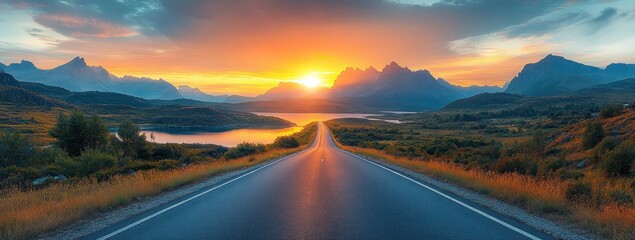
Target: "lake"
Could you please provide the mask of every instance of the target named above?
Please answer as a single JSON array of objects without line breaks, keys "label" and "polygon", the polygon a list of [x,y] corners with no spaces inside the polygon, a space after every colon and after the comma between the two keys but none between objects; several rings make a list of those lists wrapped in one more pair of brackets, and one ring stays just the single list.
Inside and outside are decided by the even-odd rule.
[{"label": "lake", "polygon": [[[167,131],[159,130],[142,130],[150,142],[150,134],[153,134],[157,143],[186,143],[193,144],[197,143],[222,145],[228,147],[233,147],[242,142],[257,142],[266,144],[271,143],[279,136],[289,135],[302,130],[302,126],[314,121],[325,121],[340,118],[365,118],[373,120],[380,120],[372,118],[375,114],[343,113],[344,114],[332,113],[254,113],[265,116],[273,116],[285,119],[295,123],[300,127],[294,127],[278,129],[241,129],[219,132],[194,131],[190,130],[172,130]],[[399,122],[395,120],[381,120],[395,123]]]}]

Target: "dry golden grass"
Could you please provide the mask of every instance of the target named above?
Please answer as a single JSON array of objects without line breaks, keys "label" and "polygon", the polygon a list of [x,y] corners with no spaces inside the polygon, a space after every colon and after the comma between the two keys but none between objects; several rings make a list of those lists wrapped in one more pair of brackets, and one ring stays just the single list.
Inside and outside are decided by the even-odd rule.
[{"label": "dry golden grass", "polygon": [[[615,239],[635,239],[635,207],[631,205],[603,204],[595,200],[591,203],[577,204],[572,203],[566,199],[565,192],[571,182],[554,179],[538,179],[528,176],[513,173],[507,174],[502,174],[491,172],[487,172],[477,169],[470,169],[442,160],[423,161],[393,156],[379,150],[338,145],[342,148],[349,151],[362,154],[441,179],[447,180],[464,187],[495,197],[522,207],[532,212],[548,216],[557,219],[575,223],[604,237]],[[610,181],[599,177],[592,177],[594,190],[603,189],[603,195],[615,190],[628,188],[626,181]],[[602,195],[597,199],[605,199]]]},{"label": "dry golden grass", "polygon": [[88,179],[73,183],[53,185],[44,189],[24,192],[13,190],[3,192],[0,198],[0,239],[24,239],[37,237],[39,234],[50,231],[92,214],[128,204],[138,198],[150,196],[225,172],[237,170],[296,152],[306,147],[306,145],[295,149],[274,149],[264,153],[229,161],[222,160],[188,166],[184,168],[167,171],[141,171],[131,175],[121,175],[104,182],[98,182],[93,179]]}]

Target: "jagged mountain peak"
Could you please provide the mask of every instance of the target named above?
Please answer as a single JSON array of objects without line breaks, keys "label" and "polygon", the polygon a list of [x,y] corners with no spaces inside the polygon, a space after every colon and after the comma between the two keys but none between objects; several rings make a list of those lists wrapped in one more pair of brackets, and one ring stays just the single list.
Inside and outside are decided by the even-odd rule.
[{"label": "jagged mountain peak", "polygon": [[80,68],[89,66],[86,63],[84,58],[78,56],[74,58],[65,64],[62,65],[57,68],[64,67]]},{"label": "jagged mountain peak", "polygon": [[7,68],[9,69],[22,71],[27,70],[33,70],[37,69],[35,65],[31,62],[26,60],[21,60],[21,62],[19,63],[11,63]]},{"label": "jagged mountain peak", "polygon": [[403,67],[399,65],[399,64],[394,61],[393,61],[387,65],[383,68],[381,72],[383,73],[387,72],[404,71],[410,71],[408,72],[412,71],[406,67]]}]

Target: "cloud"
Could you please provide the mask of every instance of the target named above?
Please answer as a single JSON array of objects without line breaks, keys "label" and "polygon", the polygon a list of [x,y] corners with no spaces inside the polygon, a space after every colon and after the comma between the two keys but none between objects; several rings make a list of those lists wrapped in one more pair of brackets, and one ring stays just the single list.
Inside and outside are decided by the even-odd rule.
[{"label": "cloud", "polygon": [[128,37],[137,35],[139,33],[128,27],[114,24],[102,21],[92,18],[85,18],[69,15],[39,15],[34,17],[34,20],[38,23],[46,27],[49,27],[64,35],[76,38],[95,37],[105,38],[112,37]]},{"label": "cloud", "polygon": [[[120,74],[133,68],[140,72],[248,72],[257,75],[272,72],[283,72],[287,75],[301,75],[311,71],[327,71],[336,72],[347,66],[362,67],[371,66],[380,67],[393,60],[415,68],[437,67],[450,76],[457,76],[459,82],[468,83],[474,79],[484,79],[499,84],[515,74],[514,69],[521,69],[521,61],[530,61],[543,53],[558,50],[562,53],[580,54],[592,50],[602,51],[603,59],[633,53],[624,43],[632,39],[626,30],[634,18],[632,2],[628,0],[603,1],[599,2],[560,0],[368,0],[198,0],[178,1],[174,0],[64,1],[32,0],[5,0],[31,15],[37,24],[19,30],[39,42],[52,32],[58,33],[68,38],[42,53],[49,58],[57,53],[61,61],[67,61],[68,56],[82,55],[108,68],[119,69]],[[615,55],[620,46],[625,54]],[[39,33],[31,28],[43,29],[46,33]],[[477,72],[475,66],[489,69]],[[471,75],[464,70],[469,68],[475,73]],[[218,85],[224,89],[230,85]],[[591,44],[587,49],[580,47]]]},{"label": "cloud", "polygon": [[598,17],[595,18],[587,22],[589,23],[598,24],[606,22],[612,19],[617,13],[617,9],[615,8],[605,8]]}]

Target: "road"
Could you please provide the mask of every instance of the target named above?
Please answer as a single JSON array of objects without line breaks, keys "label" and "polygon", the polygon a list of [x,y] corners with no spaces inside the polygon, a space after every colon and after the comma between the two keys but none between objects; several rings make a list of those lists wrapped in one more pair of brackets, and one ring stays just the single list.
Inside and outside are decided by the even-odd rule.
[{"label": "road", "polygon": [[550,236],[519,222],[479,206],[466,200],[425,184],[339,149],[334,143],[326,126],[320,122],[317,135],[311,147],[287,158],[281,159],[239,176],[104,229],[87,238],[90,239],[296,239],[553,239]]}]

